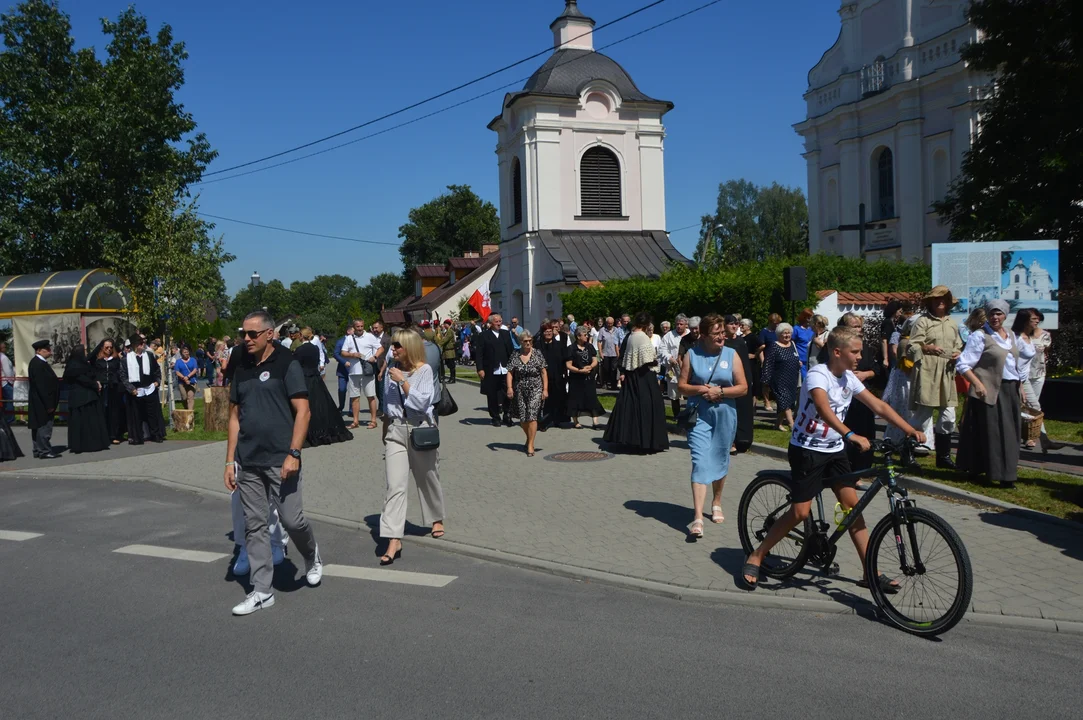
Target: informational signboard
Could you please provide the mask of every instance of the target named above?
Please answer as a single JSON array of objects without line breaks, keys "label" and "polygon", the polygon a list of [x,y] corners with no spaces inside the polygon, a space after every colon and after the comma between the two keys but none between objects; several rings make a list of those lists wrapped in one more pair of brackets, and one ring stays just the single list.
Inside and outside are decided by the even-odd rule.
[{"label": "informational signboard", "polygon": [[1032,240],[1023,241],[956,243],[933,243],[932,248],[932,284],[949,286],[956,301],[951,315],[961,324],[974,308],[982,307],[991,299],[1001,299],[1008,302],[1012,312],[1006,322],[1010,326],[1016,311],[1027,308],[1037,309],[1044,314],[1043,328],[1058,329],[1059,299],[1059,241]]}]

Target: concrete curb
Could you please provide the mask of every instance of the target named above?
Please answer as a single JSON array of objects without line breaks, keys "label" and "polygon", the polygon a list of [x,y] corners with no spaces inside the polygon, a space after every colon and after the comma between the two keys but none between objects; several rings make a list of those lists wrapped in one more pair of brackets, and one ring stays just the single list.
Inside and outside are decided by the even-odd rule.
[{"label": "concrete curb", "polygon": [[[1053,515],[950,486],[923,478],[906,475],[900,475],[899,484],[908,490],[984,507],[1001,512],[1012,512],[1016,514],[1025,514],[1028,518],[1049,524],[1079,530],[1083,529],[1079,523],[1054,516]],[[751,452],[787,462],[787,453],[786,449],[760,443],[753,443]]]},{"label": "concrete curb", "polygon": [[[757,608],[788,610],[840,615],[852,614],[876,618],[876,607],[869,602],[851,603],[813,598],[784,597],[760,592],[713,590],[684,587],[617,574],[572,566],[442,539],[414,536],[406,536],[403,541],[476,559],[545,573],[581,582],[589,582],[678,600]],[[1062,632],[1083,636],[1083,622],[972,612],[964,616],[963,621],[968,624],[1047,632]],[[117,478],[55,473],[47,477],[72,480],[104,479],[131,482],[148,481],[164,486],[229,500],[229,493],[151,476]],[[307,511],[306,517],[337,526],[367,532],[371,529],[365,523]],[[12,472],[8,477],[34,478],[32,474]]]}]

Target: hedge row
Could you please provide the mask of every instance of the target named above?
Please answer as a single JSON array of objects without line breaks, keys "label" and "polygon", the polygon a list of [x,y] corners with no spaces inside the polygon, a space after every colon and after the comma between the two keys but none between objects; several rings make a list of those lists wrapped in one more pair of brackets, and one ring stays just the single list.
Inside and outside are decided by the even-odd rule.
[{"label": "hedge row", "polygon": [[[562,295],[564,312],[584,319],[647,311],[655,318],[672,318],[679,313],[702,315],[710,312],[739,313],[762,327],[770,313],[778,312],[785,318],[792,318],[794,308],[816,307],[816,291],[827,289],[849,292],[925,292],[930,288],[931,271],[928,265],[883,261],[873,262],[836,256],[817,255],[775,259],[708,271],[680,266],[667,271],[658,279],[637,278],[607,281],[603,287],[581,288]],[[793,265],[807,268],[808,300],[792,305],[783,298],[783,270]]]}]

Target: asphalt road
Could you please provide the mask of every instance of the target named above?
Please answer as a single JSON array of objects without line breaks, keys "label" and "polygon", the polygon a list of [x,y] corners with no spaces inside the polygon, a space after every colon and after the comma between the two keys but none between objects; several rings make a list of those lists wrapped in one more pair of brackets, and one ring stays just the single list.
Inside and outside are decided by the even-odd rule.
[{"label": "asphalt road", "polygon": [[[289,560],[276,572],[277,606],[241,619],[229,614],[246,589],[230,572],[229,507],[224,500],[137,482],[46,480],[0,475],[0,538],[19,532],[42,534],[22,541],[0,539],[0,716],[7,718],[199,718],[248,717],[621,718],[749,716],[1018,717],[1079,717],[1083,637],[961,625],[939,641],[918,640],[867,618],[704,605],[671,600],[524,571],[409,544],[391,572],[455,575],[444,588],[328,576],[321,587],[309,590]],[[375,542],[369,535],[317,523],[317,535],[326,562],[375,569]],[[157,558],[113,552],[132,543],[223,554],[211,563]]]}]

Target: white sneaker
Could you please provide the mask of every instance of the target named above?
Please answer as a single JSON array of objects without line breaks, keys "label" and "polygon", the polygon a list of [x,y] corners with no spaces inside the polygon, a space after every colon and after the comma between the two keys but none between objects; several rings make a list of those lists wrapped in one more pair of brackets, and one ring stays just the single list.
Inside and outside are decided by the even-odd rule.
[{"label": "white sneaker", "polygon": [[272,547],[273,565],[276,566],[280,565],[284,560],[286,555],[285,546],[275,545],[273,543]]},{"label": "white sneaker", "polygon": [[232,570],[233,575],[238,576],[248,575],[250,572],[250,562],[246,548],[242,547],[234,564]]},{"label": "white sneaker", "polygon": [[322,559],[319,553],[318,545],[317,545],[314,559],[311,565],[306,568],[306,580],[308,585],[314,587],[320,584],[322,580],[323,566]]},{"label": "white sneaker", "polygon": [[275,599],[273,593],[261,593],[257,591],[252,591],[243,602],[233,607],[232,612],[233,616],[242,616],[250,614],[262,609],[269,608],[274,605]]}]

